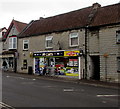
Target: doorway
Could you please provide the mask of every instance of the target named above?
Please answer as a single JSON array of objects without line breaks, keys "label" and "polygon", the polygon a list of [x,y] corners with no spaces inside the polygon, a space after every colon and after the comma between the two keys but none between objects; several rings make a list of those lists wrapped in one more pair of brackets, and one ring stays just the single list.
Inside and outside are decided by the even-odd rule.
[{"label": "doorway", "polygon": [[92,66],[92,75],[91,79],[98,80],[100,80],[100,57],[98,56],[91,56]]}]

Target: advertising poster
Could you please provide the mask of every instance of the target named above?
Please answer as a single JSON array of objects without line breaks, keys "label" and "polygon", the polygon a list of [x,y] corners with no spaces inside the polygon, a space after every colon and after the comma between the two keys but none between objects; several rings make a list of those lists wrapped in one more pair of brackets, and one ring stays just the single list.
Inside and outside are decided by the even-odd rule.
[{"label": "advertising poster", "polygon": [[39,58],[35,58],[35,73],[38,74],[39,74],[40,70],[39,72]]}]

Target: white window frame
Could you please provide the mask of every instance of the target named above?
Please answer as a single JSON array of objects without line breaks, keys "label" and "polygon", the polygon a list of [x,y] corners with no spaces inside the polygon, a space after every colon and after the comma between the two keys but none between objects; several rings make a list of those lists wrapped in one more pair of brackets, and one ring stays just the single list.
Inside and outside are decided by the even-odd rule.
[{"label": "white window frame", "polygon": [[[17,49],[17,37],[9,37],[9,49]],[[15,38],[15,42],[14,41]],[[15,47],[14,46],[15,43]]]},{"label": "white window frame", "polygon": [[116,43],[120,43],[120,30],[116,32]]},{"label": "white window frame", "polygon": [[[71,47],[75,47],[79,45],[79,36],[78,32],[72,32],[74,33],[70,33],[69,36],[69,46]],[[74,45],[71,44],[71,40],[72,38],[76,38],[77,37],[78,40],[78,44]],[[72,35],[76,34],[76,36],[75,36]]]},{"label": "white window frame", "polygon": [[[53,48],[53,40],[53,36],[46,36],[45,43],[45,47],[48,48]],[[47,41],[51,41],[52,45],[52,46],[47,46]]]},{"label": "white window frame", "polygon": [[[29,40],[23,40],[23,45],[23,50],[28,50],[29,48]],[[28,44],[28,48],[25,48],[24,44],[25,45],[26,44]]]}]

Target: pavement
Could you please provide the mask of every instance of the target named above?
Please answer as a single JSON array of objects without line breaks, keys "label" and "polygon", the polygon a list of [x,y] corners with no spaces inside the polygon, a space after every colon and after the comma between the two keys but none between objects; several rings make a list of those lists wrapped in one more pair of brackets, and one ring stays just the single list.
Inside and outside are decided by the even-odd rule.
[{"label": "pavement", "polygon": [[59,75],[51,76],[43,76],[31,74],[32,75],[24,73],[18,73],[10,72],[6,71],[8,72],[2,72],[5,73],[10,74],[8,73],[18,76],[22,76],[35,79],[35,78],[40,79],[44,79],[57,81],[66,82],[70,82],[80,84],[93,85],[91,86],[102,87],[111,88],[120,89],[120,83],[109,82],[105,81],[91,80],[83,79],[79,79],[72,77],[60,75],[58,76]]}]

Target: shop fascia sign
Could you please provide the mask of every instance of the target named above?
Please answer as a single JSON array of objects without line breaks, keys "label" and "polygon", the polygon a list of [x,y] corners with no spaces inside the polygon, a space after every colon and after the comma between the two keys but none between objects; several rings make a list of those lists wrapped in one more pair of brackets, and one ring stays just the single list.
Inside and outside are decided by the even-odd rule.
[{"label": "shop fascia sign", "polygon": [[64,56],[79,56],[80,52],[81,51],[64,51]]},{"label": "shop fascia sign", "polygon": [[58,56],[64,56],[64,51],[51,51],[47,52],[43,52],[33,53],[33,57],[45,57]]},{"label": "shop fascia sign", "polygon": [[68,57],[71,56],[79,56],[79,55],[81,52],[77,50],[75,51],[55,51],[43,52],[33,53],[33,57],[46,57],[55,56],[53,57],[59,56],[57,57],[62,56]]}]

